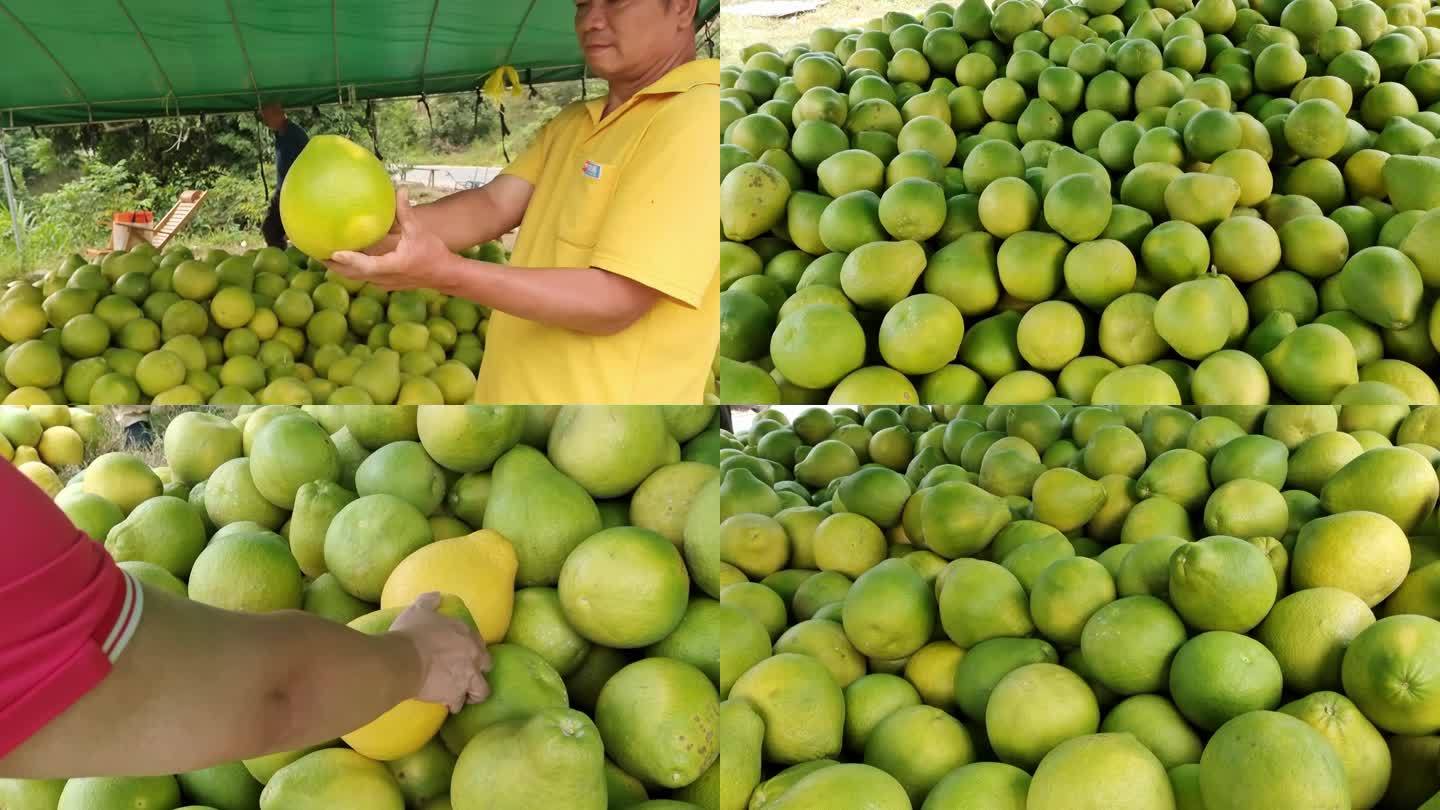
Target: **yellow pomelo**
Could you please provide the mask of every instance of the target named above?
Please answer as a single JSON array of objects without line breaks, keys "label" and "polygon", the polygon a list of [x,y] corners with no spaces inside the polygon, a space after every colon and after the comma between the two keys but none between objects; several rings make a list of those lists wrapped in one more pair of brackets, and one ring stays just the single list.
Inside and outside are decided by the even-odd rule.
[{"label": "yellow pomelo", "polygon": [[491,644],[503,641],[509,628],[514,606],[514,583],[518,562],[513,548],[505,537],[493,530],[481,530],[465,536],[436,541],[410,554],[393,571],[385,583],[381,598],[381,608],[399,607],[410,604],[423,593],[434,591],[456,594],[464,601],[484,638]]},{"label": "yellow pomelo", "polygon": [[389,176],[381,162],[365,149],[341,136],[321,135],[312,138],[292,166],[280,194],[280,212],[287,236],[306,254],[326,260],[337,250],[359,250],[376,243],[388,232],[395,218],[396,200]]},{"label": "yellow pomelo", "polygon": [[[444,705],[413,700],[407,700],[389,710],[371,722],[343,737],[344,742],[357,752],[372,759],[383,761],[398,759],[415,753],[436,735],[449,713]],[[365,615],[349,623],[349,627],[371,635],[378,635],[388,631],[399,612],[382,610]]]}]

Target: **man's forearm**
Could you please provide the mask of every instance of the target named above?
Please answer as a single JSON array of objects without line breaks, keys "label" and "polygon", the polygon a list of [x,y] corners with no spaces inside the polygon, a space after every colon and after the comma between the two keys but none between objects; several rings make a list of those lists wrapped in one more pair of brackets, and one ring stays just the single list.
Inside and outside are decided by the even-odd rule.
[{"label": "man's forearm", "polygon": [[[278,702],[279,716],[288,722],[276,729],[275,750],[293,750],[348,734],[418,693],[423,676],[419,655],[410,640],[401,635],[369,636],[304,612],[289,612],[273,616],[275,644],[285,646],[285,655],[274,660],[291,662],[285,690],[265,696]],[[345,678],[334,677],[337,672],[347,673]]]},{"label": "man's forearm", "polygon": [[514,268],[455,256],[440,274],[440,291],[525,319],[588,334],[609,335],[622,331],[652,307],[660,293],[631,280],[596,268]]},{"label": "man's forearm", "polygon": [[506,213],[496,199],[490,185],[480,188],[461,191],[427,204],[415,207],[414,211],[420,224],[427,230],[439,236],[450,250],[459,251],[481,243],[497,239],[518,225],[518,218]]},{"label": "man's forearm", "polygon": [[302,612],[287,612],[259,616],[226,612],[146,588],[144,616],[134,639],[105,680],[9,756],[0,759],[0,777],[142,776],[175,773],[325,742],[355,730],[419,692],[421,661],[410,640],[400,635],[369,636]]}]

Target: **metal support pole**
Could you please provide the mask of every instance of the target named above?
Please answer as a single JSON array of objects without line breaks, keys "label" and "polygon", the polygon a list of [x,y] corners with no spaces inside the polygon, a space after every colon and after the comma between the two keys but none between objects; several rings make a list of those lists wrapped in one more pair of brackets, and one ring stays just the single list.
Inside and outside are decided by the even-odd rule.
[{"label": "metal support pole", "polygon": [[13,236],[22,270],[25,269],[24,252],[24,246],[22,234],[21,213],[16,200],[10,162],[4,142],[0,139],[0,173],[3,173],[5,190],[12,224]]}]

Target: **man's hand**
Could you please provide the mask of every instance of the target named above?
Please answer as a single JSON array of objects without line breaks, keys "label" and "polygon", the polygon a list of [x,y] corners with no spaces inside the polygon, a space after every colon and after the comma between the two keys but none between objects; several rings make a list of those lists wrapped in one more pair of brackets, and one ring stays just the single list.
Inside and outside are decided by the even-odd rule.
[{"label": "man's hand", "polygon": [[393,621],[390,632],[403,635],[413,643],[420,658],[423,676],[418,700],[446,705],[453,714],[468,704],[482,702],[490,696],[490,688],[484,674],[491,670],[491,657],[483,639],[460,621],[435,613],[441,601],[440,593],[425,593]]},{"label": "man's hand", "polygon": [[[396,223],[399,230],[398,242],[391,234],[366,252],[338,251],[325,263],[329,268],[348,278],[369,282],[387,291],[435,287],[446,266],[455,256],[438,236],[424,229],[411,208],[405,191],[400,189],[397,193]],[[393,249],[373,255],[377,249],[382,251],[393,243]]]}]

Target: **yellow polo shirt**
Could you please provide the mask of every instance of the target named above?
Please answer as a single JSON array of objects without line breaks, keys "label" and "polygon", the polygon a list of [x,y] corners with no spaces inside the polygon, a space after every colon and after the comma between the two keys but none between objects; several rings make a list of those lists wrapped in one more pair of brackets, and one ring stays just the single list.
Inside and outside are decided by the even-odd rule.
[{"label": "yellow polo shirt", "polygon": [[599,268],[632,279],[663,294],[650,311],[625,330],[610,336],[589,335],[496,312],[491,317],[475,401],[491,403],[701,403],[719,340],[719,242],[715,234],[718,210],[719,61],[701,60],[683,64],[603,118],[604,98],[569,105],[547,125],[534,144],[505,170],[535,185],[511,261],[513,267]]}]

